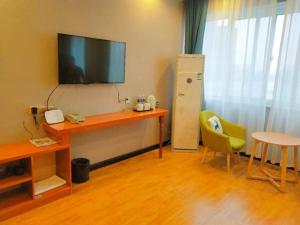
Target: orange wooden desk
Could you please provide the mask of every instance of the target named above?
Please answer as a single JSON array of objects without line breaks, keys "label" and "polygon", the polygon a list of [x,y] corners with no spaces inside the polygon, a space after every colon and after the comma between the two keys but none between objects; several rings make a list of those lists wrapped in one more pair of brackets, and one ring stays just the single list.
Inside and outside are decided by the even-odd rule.
[{"label": "orange wooden desk", "polygon": [[86,117],[85,121],[79,124],[74,124],[67,121],[62,123],[52,125],[44,124],[44,129],[49,133],[55,136],[61,142],[65,144],[70,143],[70,135],[73,133],[84,132],[93,129],[101,128],[110,126],[130,123],[151,118],[159,118],[159,125],[160,129],[159,136],[159,157],[162,158],[163,129],[164,122],[164,118],[167,114],[169,110],[159,108],[154,110],[145,112],[141,112],[127,111],[117,112],[104,114],[91,116]]}]

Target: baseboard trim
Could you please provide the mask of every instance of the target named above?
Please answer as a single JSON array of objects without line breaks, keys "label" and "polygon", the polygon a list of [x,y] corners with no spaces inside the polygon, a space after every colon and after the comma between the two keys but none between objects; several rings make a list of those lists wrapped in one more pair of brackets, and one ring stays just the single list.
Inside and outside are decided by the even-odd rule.
[{"label": "baseboard trim", "polygon": [[[125,160],[136,156],[159,148],[159,144],[154,144],[156,145],[149,146],[142,149],[137,150],[121,155],[99,162],[90,165],[90,166],[89,170],[92,171],[109,165]],[[164,143],[163,141],[163,146],[165,146],[169,144],[169,141],[165,141]]]},{"label": "baseboard trim", "polygon": [[[274,163],[276,164],[271,163],[270,159],[269,161],[268,159],[265,163],[275,166],[276,166],[280,167],[280,163]],[[250,155],[248,155],[244,152],[240,152],[240,155],[244,157],[250,158]],[[261,159],[262,158],[254,157],[254,160],[260,161]],[[294,167],[287,167],[287,169],[292,169],[293,171]]]},{"label": "baseboard trim", "polygon": [[[154,144],[156,145],[149,146],[142,149],[136,150],[132,152],[127,153],[122,155],[111,158],[100,162],[95,163],[90,165],[90,171],[92,171],[109,165],[125,160],[136,156],[156,149],[159,148],[159,144]],[[241,156],[245,157],[250,158],[250,155],[248,155],[244,152],[240,152]],[[280,166],[280,163],[272,164],[269,160],[265,162],[272,165]],[[164,143],[163,141],[163,146],[169,145],[170,143],[170,141],[165,141]],[[260,158],[258,158],[254,157],[255,160],[260,160]],[[287,167],[287,169],[293,169],[293,167]]]},{"label": "baseboard trim", "polygon": [[170,149],[174,152],[187,153],[195,153],[199,152],[199,149],[182,149],[176,148],[172,148]]}]

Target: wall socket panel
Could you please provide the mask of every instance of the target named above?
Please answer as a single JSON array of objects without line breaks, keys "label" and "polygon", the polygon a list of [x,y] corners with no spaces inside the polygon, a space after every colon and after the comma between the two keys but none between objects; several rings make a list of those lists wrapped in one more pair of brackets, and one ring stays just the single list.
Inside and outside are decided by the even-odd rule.
[{"label": "wall socket panel", "polygon": [[[47,106],[38,105],[36,106],[30,106],[29,111],[30,114],[32,114],[32,108],[37,108],[37,114],[42,114],[46,112],[47,110]],[[48,106],[48,110],[55,109],[55,107],[53,106]]]},{"label": "wall socket panel", "polygon": [[126,97],[125,100],[125,104],[130,104],[131,102],[129,97]]}]

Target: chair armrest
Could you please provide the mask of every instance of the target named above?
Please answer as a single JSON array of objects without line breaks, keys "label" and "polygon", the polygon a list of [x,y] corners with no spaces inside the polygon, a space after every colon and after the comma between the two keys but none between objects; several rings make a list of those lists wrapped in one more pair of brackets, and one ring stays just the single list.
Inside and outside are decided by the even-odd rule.
[{"label": "chair armrest", "polygon": [[219,118],[223,128],[224,133],[230,136],[236,137],[241,139],[245,139],[246,137],[246,129],[243,127],[239,126],[221,118]]},{"label": "chair armrest", "polygon": [[208,147],[215,151],[228,152],[232,151],[231,146],[229,141],[229,137],[227,135],[216,132],[210,128],[206,126],[202,126],[201,128],[202,138],[203,144]]}]

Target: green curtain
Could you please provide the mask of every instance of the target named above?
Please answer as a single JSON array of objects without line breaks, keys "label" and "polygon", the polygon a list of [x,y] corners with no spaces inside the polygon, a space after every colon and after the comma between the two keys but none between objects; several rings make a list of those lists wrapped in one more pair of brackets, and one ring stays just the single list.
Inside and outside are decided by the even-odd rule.
[{"label": "green curtain", "polygon": [[208,0],[185,0],[184,4],[185,8],[185,53],[188,54],[198,54],[202,53],[205,26],[207,13],[208,4]]}]

